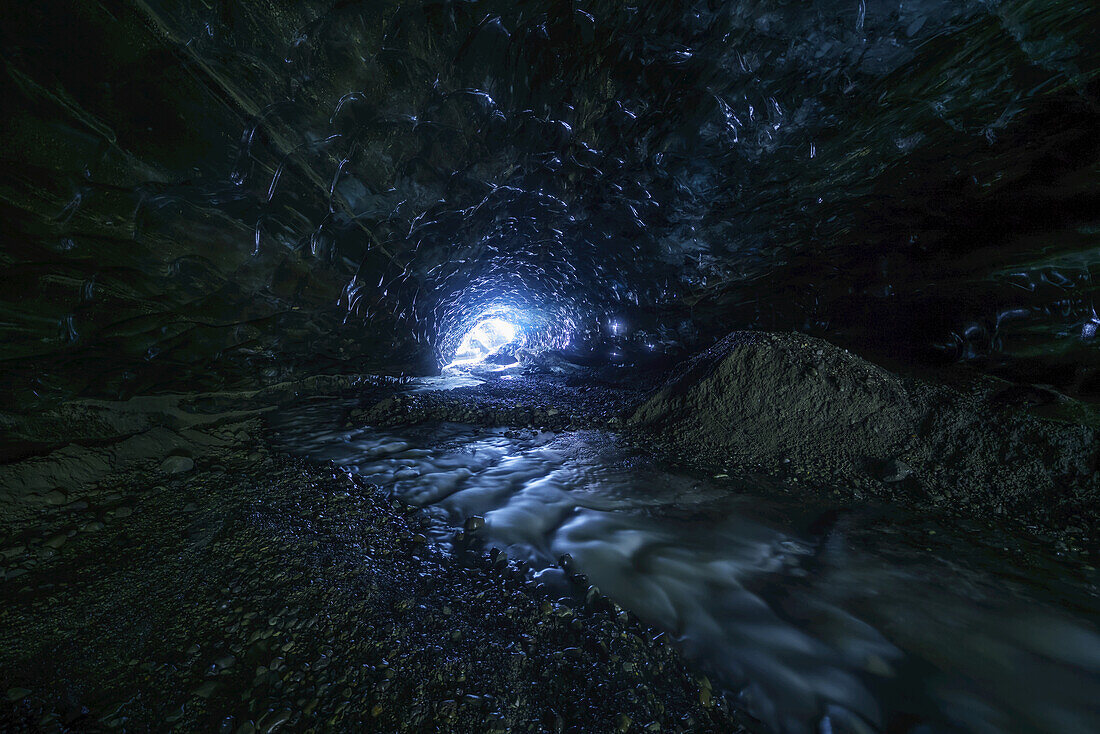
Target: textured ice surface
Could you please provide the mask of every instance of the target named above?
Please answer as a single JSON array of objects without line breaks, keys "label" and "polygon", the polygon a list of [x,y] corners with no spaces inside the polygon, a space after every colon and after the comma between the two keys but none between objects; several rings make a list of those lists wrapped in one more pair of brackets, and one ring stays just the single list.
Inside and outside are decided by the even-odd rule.
[{"label": "textured ice surface", "polygon": [[150,0],[114,14],[98,6],[23,3],[5,17],[5,95],[17,113],[6,117],[3,336],[22,397],[83,389],[124,394],[188,380],[212,384],[268,380],[290,372],[441,363],[479,314],[496,307],[531,314],[530,344],[585,349],[626,360],[705,342],[733,328],[800,328],[896,355],[1003,361],[1038,381],[1096,390],[1096,333],[1098,60],[1096,3],[1035,0],[655,2],[533,0],[171,3]]}]

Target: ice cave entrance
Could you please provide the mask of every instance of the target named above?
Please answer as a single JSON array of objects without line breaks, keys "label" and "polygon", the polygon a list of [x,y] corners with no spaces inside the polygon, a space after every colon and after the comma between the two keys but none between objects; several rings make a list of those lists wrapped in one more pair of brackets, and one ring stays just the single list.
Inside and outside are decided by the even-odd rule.
[{"label": "ice cave entrance", "polygon": [[447,368],[468,367],[483,363],[517,338],[518,330],[516,325],[504,319],[495,317],[480,321],[463,336],[452,360]]}]

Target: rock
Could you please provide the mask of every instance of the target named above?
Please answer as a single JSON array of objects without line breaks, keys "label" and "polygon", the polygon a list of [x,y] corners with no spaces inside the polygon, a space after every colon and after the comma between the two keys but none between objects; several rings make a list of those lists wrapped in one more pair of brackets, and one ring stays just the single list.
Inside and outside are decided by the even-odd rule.
[{"label": "rock", "polygon": [[68,539],[66,534],[62,533],[59,533],[52,536],[45,541],[44,545],[54,549],[58,549],[64,545]]},{"label": "rock", "polygon": [[12,702],[18,701],[29,695],[32,692],[28,689],[18,687],[8,688],[6,692],[8,700]]},{"label": "rock", "polygon": [[7,558],[12,558],[24,554],[26,550],[26,545],[20,544],[4,550],[0,552],[0,556]]},{"label": "rock", "polygon": [[908,477],[912,474],[912,468],[900,460],[895,458],[888,461],[883,465],[880,471],[880,479],[885,482],[892,483],[901,481]]},{"label": "rock", "polygon": [[195,696],[205,699],[210,697],[214,692],[216,688],[216,683],[212,681],[201,684],[194,692]]},{"label": "rock", "polygon": [[172,474],[181,473],[191,471],[194,467],[194,462],[191,458],[182,456],[169,456],[160,464],[160,471],[165,473]]},{"label": "rock", "polygon": [[219,672],[231,667],[235,664],[236,660],[235,656],[231,655],[227,655],[213,662],[213,668]]},{"label": "rock", "polygon": [[474,515],[467,518],[464,524],[464,530],[467,532],[475,532],[484,527],[485,523],[484,517],[476,515]]},{"label": "rock", "polygon": [[284,724],[288,722],[291,717],[291,711],[285,710],[274,711],[270,713],[261,720],[258,725],[258,731],[264,734],[268,734],[280,728]]}]

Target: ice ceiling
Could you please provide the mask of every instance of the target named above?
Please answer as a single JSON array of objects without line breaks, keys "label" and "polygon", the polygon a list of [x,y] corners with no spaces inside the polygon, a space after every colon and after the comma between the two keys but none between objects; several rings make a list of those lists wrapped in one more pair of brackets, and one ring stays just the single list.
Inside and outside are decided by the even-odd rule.
[{"label": "ice ceiling", "polygon": [[524,332],[531,345],[642,358],[645,352],[690,349],[733,328],[803,329],[897,358],[962,360],[1099,395],[1096,298],[1100,261],[1097,8],[1094,3],[1017,0],[629,2],[514,0],[169,3],[122,0],[111,7],[54,1],[14,10],[3,31],[6,98],[20,103],[4,122],[5,292],[3,306],[10,367],[24,370],[25,395],[64,390],[139,392],[189,378],[227,385],[302,370],[336,371],[373,365],[440,365],[480,315],[497,308],[531,315]]}]

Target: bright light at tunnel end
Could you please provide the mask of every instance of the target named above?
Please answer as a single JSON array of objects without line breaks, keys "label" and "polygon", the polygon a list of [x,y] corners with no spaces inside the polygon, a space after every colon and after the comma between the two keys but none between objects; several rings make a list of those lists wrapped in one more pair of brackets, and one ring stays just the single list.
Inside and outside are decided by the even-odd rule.
[{"label": "bright light at tunnel end", "polygon": [[575,314],[561,308],[545,309],[533,304],[518,304],[496,302],[478,307],[454,307],[446,320],[441,325],[438,340],[438,363],[442,371],[456,371],[499,372],[531,364],[547,351],[564,348],[579,333]]},{"label": "bright light at tunnel end", "polygon": [[480,319],[461,339],[451,362],[445,365],[443,369],[453,369],[481,365],[488,359],[498,353],[505,347],[516,342],[520,332],[519,327],[511,321],[497,316]]}]

